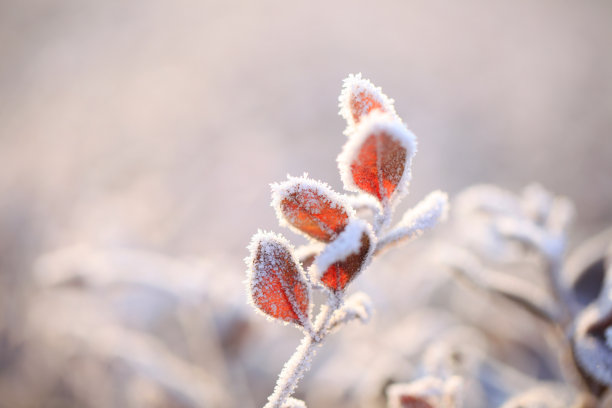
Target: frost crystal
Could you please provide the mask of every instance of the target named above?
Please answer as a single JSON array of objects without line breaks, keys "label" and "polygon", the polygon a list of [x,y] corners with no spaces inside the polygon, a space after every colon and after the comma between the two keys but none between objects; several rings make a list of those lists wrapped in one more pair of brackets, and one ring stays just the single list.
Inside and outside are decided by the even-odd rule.
[{"label": "frost crystal", "polygon": [[276,210],[280,222],[290,226],[297,232],[305,234],[310,237],[324,242],[328,242],[336,238],[347,225],[354,212],[350,206],[343,197],[336,193],[325,183],[311,179],[305,175],[301,177],[289,177],[285,182],[272,184],[272,205]]},{"label": "frost crystal", "polygon": [[365,192],[372,195],[382,202],[390,200],[391,196],[400,197],[405,193],[411,177],[410,167],[412,158],[416,151],[416,137],[404,125],[399,119],[387,114],[374,111],[361,120],[354,133],[347,142],[337,160],[343,183],[347,190],[358,192]]},{"label": "frost crystal", "polygon": [[349,136],[354,129],[355,125],[359,123],[362,117],[373,111],[383,111],[397,118],[393,104],[394,100],[389,98],[382,92],[381,88],[374,85],[367,79],[362,78],[361,73],[354,75],[350,74],[343,82],[343,88],[339,100],[340,115],[347,121],[347,128],[344,133]]},{"label": "frost crystal", "polygon": [[252,304],[268,316],[287,322],[291,322],[309,328],[310,288],[299,263],[295,258],[292,247],[282,236],[272,233],[259,231],[253,238],[249,247],[250,256],[245,260],[248,266],[247,281]]}]

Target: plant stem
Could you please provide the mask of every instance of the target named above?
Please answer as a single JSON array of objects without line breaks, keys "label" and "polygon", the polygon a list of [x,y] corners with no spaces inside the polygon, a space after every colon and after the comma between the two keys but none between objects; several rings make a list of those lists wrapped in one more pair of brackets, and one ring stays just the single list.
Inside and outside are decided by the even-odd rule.
[{"label": "plant stem", "polygon": [[297,387],[299,381],[310,368],[312,360],[317,348],[322,344],[329,331],[327,327],[334,312],[342,305],[341,298],[335,294],[331,294],[326,305],[322,305],[315,322],[315,331],[306,333],[299,346],[280,372],[274,391],[268,398],[268,402],[263,408],[281,408],[285,402],[294,392]]}]

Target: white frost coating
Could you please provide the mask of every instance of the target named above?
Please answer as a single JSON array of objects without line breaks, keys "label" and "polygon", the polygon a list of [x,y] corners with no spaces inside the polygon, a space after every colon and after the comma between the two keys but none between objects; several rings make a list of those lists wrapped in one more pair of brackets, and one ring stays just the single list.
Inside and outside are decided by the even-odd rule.
[{"label": "white frost coating", "polygon": [[[285,226],[297,233],[312,238],[299,229],[293,226],[281,209],[281,202],[293,193],[309,191],[313,191],[320,195],[328,198],[331,208],[344,208],[350,220],[355,217],[355,212],[344,196],[334,191],[327,183],[309,178],[306,172],[300,177],[294,177],[287,175],[288,180],[280,183],[271,183],[272,197],[271,206],[275,209],[277,217],[281,226]],[[316,214],[321,211],[319,200],[314,199],[309,202],[305,202],[307,210],[314,214]],[[322,224],[322,229],[327,229]]]},{"label": "white frost coating", "polygon": [[361,270],[365,269],[368,265],[376,243],[375,237],[371,227],[366,221],[359,219],[354,219],[335,240],[328,244],[315,260],[314,263],[313,274],[324,273],[334,263],[343,261],[350,255],[359,253],[361,249],[361,239],[364,232],[367,234],[370,240],[370,247],[362,265]]},{"label": "white frost coating", "polygon": [[370,298],[365,292],[357,292],[344,301],[344,305],[333,314],[329,324],[330,330],[335,329],[344,324],[356,319],[360,320],[363,324],[367,323],[370,319],[373,313],[373,306]]},{"label": "white frost coating", "polygon": [[[365,102],[363,97],[367,95],[372,100],[381,105],[384,111],[399,119],[395,111],[394,104],[394,100],[386,96],[382,91],[380,87],[376,87],[369,79],[362,78],[361,73],[355,75],[351,74],[343,81],[343,86],[342,91],[339,97],[339,113],[347,122],[347,127],[343,134],[348,136],[353,132],[356,124],[352,113],[351,100],[353,97],[359,102]],[[363,116],[364,111],[358,116]],[[366,107],[371,108],[370,104]]]},{"label": "white frost coating", "polygon": [[304,401],[290,397],[285,402],[282,406],[282,408],[306,408],[306,405]]},{"label": "white frost coating", "polygon": [[410,397],[417,398],[429,404],[434,408],[462,408],[463,381],[460,377],[454,376],[444,380],[432,376],[428,376],[410,383],[399,383],[390,385],[387,389],[388,408],[403,408],[402,401],[402,397]]},{"label": "white frost coating", "polygon": [[268,397],[268,402],[263,408],[282,408],[288,397],[293,394],[299,381],[309,369],[314,355],[321,342],[314,341],[312,337],[305,336],[293,355],[284,366],[279,376],[273,393]]},{"label": "white frost coating", "polygon": [[385,133],[398,142],[406,149],[406,161],[404,164],[404,170],[399,182],[390,200],[402,196],[407,192],[407,188],[411,179],[411,162],[417,150],[417,145],[416,136],[403,124],[399,118],[378,111],[374,111],[362,119],[356,128],[354,133],[348,141],[344,144],[342,151],[337,158],[338,166],[345,190],[361,193],[363,191],[354,183],[351,173],[351,164],[358,154],[363,143],[373,134]]},{"label": "white frost coating", "polygon": [[357,211],[361,209],[366,209],[371,210],[373,214],[378,215],[382,212],[382,208],[379,201],[371,195],[364,193],[359,194],[347,196],[347,200],[352,207]]},{"label": "white frost coating", "polygon": [[423,234],[426,230],[431,229],[446,219],[449,206],[447,193],[437,190],[432,192],[422,200],[414,207],[406,212],[396,227],[379,240],[377,251],[381,250],[385,247],[390,244],[396,243],[402,240],[415,238]]},{"label": "white frost coating", "polygon": [[[293,245],[285,238],[280,234],[259,230],[254,234],[248,247],[250,255],[244,259],[247,266],[247,278],[245,282],[247,286],[248,302],[258,313],[262,314],[269,320],[280,320],[275,319],[259,309],[255,302],[255,297],[258,295],[262,296],[259,283],[260,279],[270,272],[261,265],[257,270],[255,267],[255,262],[259,246],[261,245],[262,250],[270,254],[265,259],[271,262],[273,266],[277,266],[277,271],[279,265],[275,265],[274,253],[275,249],[284,248],[289,252],[292,261],[295,265],[298,273],[295,279],[305,285],[307,289],[307,299],[309,306],[306,316],[302,313],[291,288],[286,287],[284,280],[279,276],[283,286],[285,293],[304,328],[309,332],[313,332],[309,317],[311,314],[312,305],[311,298],[310,283],[299,262],[295,255],[295,251]],[[283,321],[286,324],[291,322]]]}]

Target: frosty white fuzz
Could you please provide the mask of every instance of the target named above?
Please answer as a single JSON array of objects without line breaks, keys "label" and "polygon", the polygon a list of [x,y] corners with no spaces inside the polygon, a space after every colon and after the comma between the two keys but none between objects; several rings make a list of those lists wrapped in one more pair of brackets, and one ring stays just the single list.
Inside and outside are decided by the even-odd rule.
[{"label": "frosty white fuzz", "polygon": [[410,383],[403,383],[393,384],[387,388],[388,408],[404,408],[403,400],[410,398],[415,398],[415,406],[421,406],[417,401],[423,401],[421,404],[425,403],[429,404],[432,408],[460,408],[463,406],[462,401],[462,385],[463,381],[460,377],[454,376],[446,380],[435,377],[429,376],[420,379]]},{"label": "frosty white fuzz", "polygon": [[349,203],[356,212],[363,209],[371,210],[373,214],[377,215],[381,213],[382,209],[380,203],[377,199],[370,195],[365,193],[354,195],[350,195],[346,198]]},{"label": "frosty white fuzz", "polygon": [[[347,122],[347,127],[344,132],[347,136],[351,134],[356,124],[354,114],[361,117],[368,113],[374,103],[380,105],[383,111],[397,118],[394,106],[394,100],[386,96],[382,91],[380,87],[376,87],[371,81],[362,77],[361,72],[355,75],[351,74],[343,81],[343,87],[339,99],[339,113]],[[354,112],[354,108],[359,110]]]},{"label": "frosty white fuzz", "polygon": [[306,405],[304,401],[290,397],[285,402],[282,406],[282,408],[306,408]]},{"label": "frosty white fuzz", "polygon": [[[295,279],[310,289],[310,283],[299,262],[295,255],[295,251],[293,245],[280,234],[259,230],[252,238],[248,248],[250,255],[244,259],[247,266],[247,278],[245,282],[247,286],[248,302],[259,313],[263,315],[269,320],[279,320],[286,324],[291,322],[285,320],[275,319],[260,309],[255,302],[255,297],[263,295],[260,288],[261,284],[260,280],[265,276],[272,272],[265,269],[264,264],[257,267],[256,262],[257,253],[259,248],[270,255],[267,258],[278,271],[280,264],[274,265],[274,252],[280,248],[285,248],[290,255],[291,260],[295,265],[297,272]],[[283,282],[283,289],[287,298],[290,302],[302,325],[308,331],[312,331],[309,317],[312,309],[310,290],[307,290],[307,295],[308,309],[306,315],[303,314],[291,289],[286,286],[281,276],[277,277]]]},{"label": "frosty white fuzz", "polygon": [[448,200],[448,195],[444,192],[437,190],[432,192],[414,207],[406,212],[396,227],[379,240],[377,251],[382,249],[388,245],[407,239],[411,239],[417,237],[446,219],[449,207]]},{"label": "frosty white fuzz", "polygon": [[400,144],[406,151],[406,155],[403,172],[390,200],[396,199],[404,195],[407,191],[408,186],[411,179],[411,161],[417,150],[416,136],[406,128],[399,118],[378,111],[374,111],[363,118],[357,126],[354,133],[343,147],[342,151],[337,158],[337,162],[344,188],[347,190],[361,193],[362,191],[357,185],[353,179],[351,171],[351,165],[357,157],[364,143],[371,135],[384,133]]},{"label": "frosty white fuzz", "polygon": [[335,329],[343,324],[344,324],[356,319],[360,320],[364,324],[369,321],[373,313],[373,306],[370,298],[365,292],[357,292],[349,297],[344,303],[344,305],[333,314],[329,324],[331,330]]},{"label": "frosty white fuzz", "polygon": [[[275,209],[277,217],[281,226],[285,226],[297,233],[311,238],[298,228],[292,225],[292,220],[287,219],[285,213],[283,213],[281,203],[287,198],[293,194],[301,192],[314,192],[318,195],[324,197],[329,200],[328,205],[334,209],[342,209],[347,213],[349,220],[355,216],[355,212],[344,196],[335,192],[327,183],[309,178],[307,173],[299,177],[287,176],[287,180],[283,182],[271,184],[272,196],[271,206]],[[313,199],[309,202],[305,202],[305,209],[314,214],[320,213],[322,209],[318,200]]]},{"label": "frosty white fuzz", "polygon": [[328,244],[315,260],[312,274],[323,274],[329,267],[338,262],[344,261],[348,257],[354,254],[358,254],[362,248],[362,244],[361,240],[364,233],[367,234],[370,241],[369,249],[361,265],[361,270],[365,269],[368,265],[375,246],[376,240],[371,227],[366,221],[359,219],[351,221],[337,239]]},{"label": "frosty white fuzz", "polygon": [[298,381],[303,377],[305,372],[309,370],[312,360],[317,348],[321,345],[321,342],[315,340],[311,337],[305,337],[297,348],[293,355],[286,363],[280,373],[273,393],[269,396],[268,401],[264,408],[280,408],[284,407],[284,403],[292,394],[297,386]]}]

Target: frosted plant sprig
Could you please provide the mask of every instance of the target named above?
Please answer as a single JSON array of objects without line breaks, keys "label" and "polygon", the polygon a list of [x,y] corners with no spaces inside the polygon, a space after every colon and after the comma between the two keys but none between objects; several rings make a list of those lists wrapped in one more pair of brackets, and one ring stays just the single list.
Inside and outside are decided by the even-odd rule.
[{"label": "frosted plant sprig", "polygon": [[[307,237],[312,243],[297,250],[282,236],[269,232],[259,232],[253,236],[249,249],[250,255],[245,259],[247,266],[247,287],[251,304],[270,319],[293,324],[304,332],[304,338],[279,375],[276,386],[264,408],[305,407],[304,402],[291,398],[299,381],[310,367],[313,356],[328,334],[353,320],[368,321],[372,313],[371,300],[362,292],[345,299],[347,286],[367,268],[374,256],[390,245],[419,236],[445,218],[449,201],[445,193],[435,191],[406,214],[395,227],[389,228],[394,208],[407,192],[411,176],[411,162],[416,150],[416,138],[396,114],[393,102],[369,81],[356,74],[346,78],[340,98],[340,113],[347,121],[347,140],[337,161],[345,189],[358,194],[348,196],[335,192],[329,185],[309,178],[306,173],[303,177],[290,177],[284,182],[272,184],[272,203],[280,223]],[[313,319],[312,290],[321,290],[327,298]],[[358,217],[355,209],[369,209],[374,215],[373,225]]]}]

